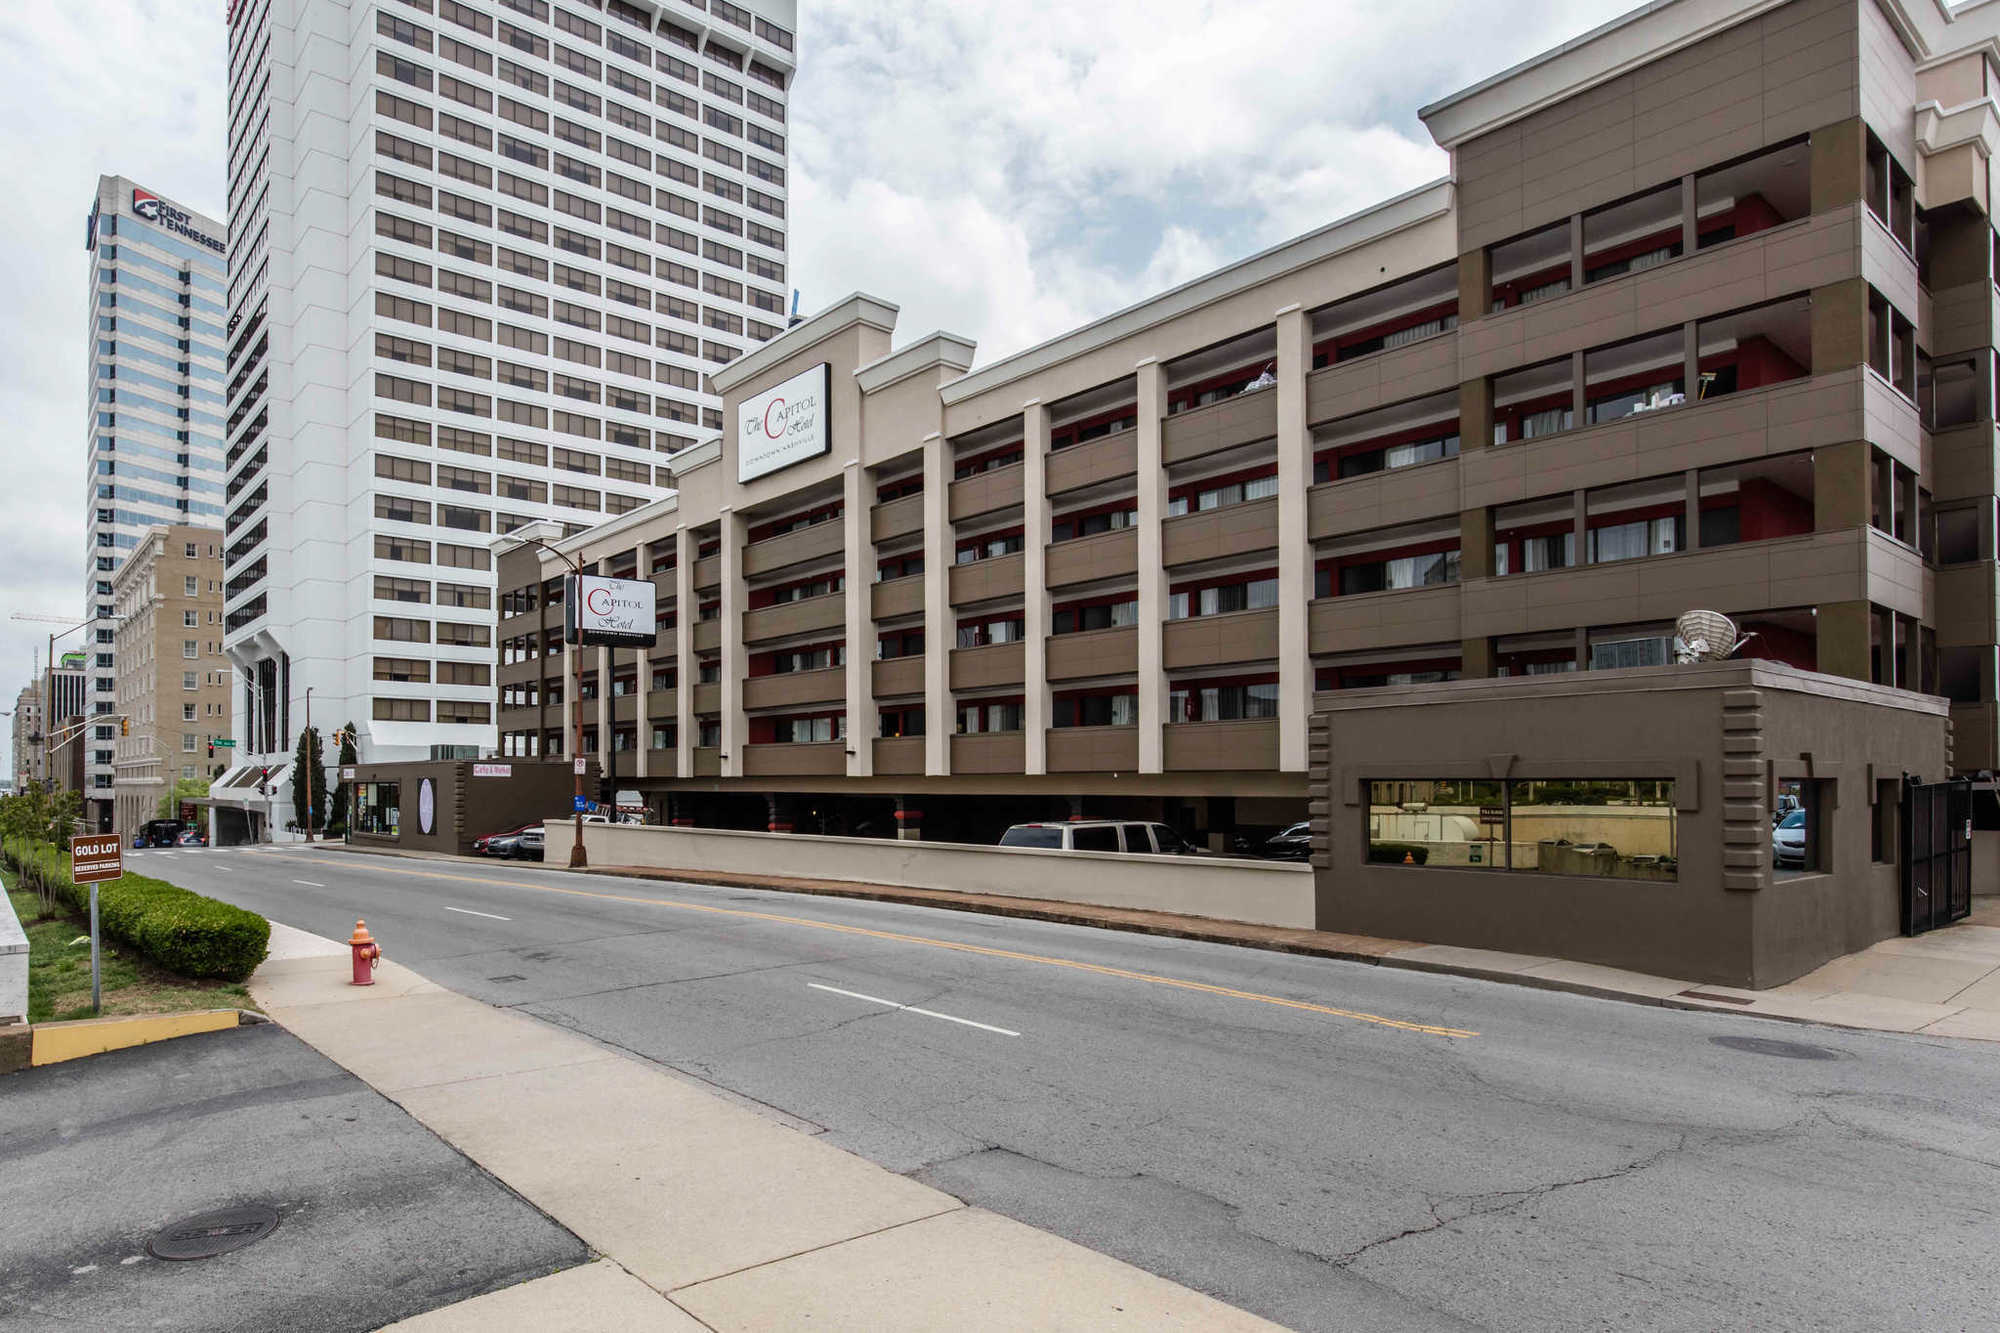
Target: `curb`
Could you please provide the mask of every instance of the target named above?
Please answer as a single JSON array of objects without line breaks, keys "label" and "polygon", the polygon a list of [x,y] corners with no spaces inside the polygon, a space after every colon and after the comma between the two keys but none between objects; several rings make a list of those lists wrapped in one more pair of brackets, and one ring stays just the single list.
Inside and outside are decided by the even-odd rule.
[{"label": "curb", "polygon": [[156,1015],[140,1015],[54,1022],[0,1029],[0,1074],[65,1062],[111,1051],[146,1045],[182,1037],[271,1021],[263,1015],[235,1009],[220,1009]]}]

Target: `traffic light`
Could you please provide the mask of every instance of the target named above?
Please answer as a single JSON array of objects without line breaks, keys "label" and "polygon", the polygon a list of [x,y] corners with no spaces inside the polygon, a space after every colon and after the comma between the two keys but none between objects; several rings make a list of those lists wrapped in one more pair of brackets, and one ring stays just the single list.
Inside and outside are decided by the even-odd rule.
[{"label": "traffic light", "polygon": [[129,737],[129,717],[120,716],[120,737]]},{"label": "traffic light", "polygon": [[212,760],[215,756],[215,749],[214,738],[210,736],[207,743],[207,757]]}]

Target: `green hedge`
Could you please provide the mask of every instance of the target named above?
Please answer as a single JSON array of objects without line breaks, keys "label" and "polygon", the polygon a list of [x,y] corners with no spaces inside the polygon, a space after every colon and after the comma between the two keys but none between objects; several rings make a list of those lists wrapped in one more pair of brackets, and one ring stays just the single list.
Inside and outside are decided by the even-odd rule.
[{"label": "green hedge", "polygon": [[[130,945],[155,964],[190,979],[246,980],[266,956],[271,928],[264,917],[154,878],[128,873],[120,880],[99,885],[99,926],[106,937]],[[5,859],[22,877],[23,887],[31,887],[82,915],[89,911],[89,886],[78,886],[70,877],[68,856],[51,845],[16,839],[5,843]]]}]

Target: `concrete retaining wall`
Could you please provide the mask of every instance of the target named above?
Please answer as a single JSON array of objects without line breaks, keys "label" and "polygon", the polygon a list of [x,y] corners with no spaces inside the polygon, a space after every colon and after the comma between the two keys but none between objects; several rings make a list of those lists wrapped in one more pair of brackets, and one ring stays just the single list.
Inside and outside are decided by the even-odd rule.
[{"label": "concrete retaining wall", "polygon": [[29,959],[29,947],[25,933],[9,901],[0,896],[0,1025],[26,1021]]},{"label": "concrete retaining wall", "polygon": [[[810,878],[1030,898],[1194,915],[1256,924],[1309,929],[1313,924],[1315,882],[1308,866],[1218,857],[1129,856],[1120,854],[652,826],[585,825],[585,847],[592,866],[619,865]],[[546,825],[546,864],[565,864],[575,835],[571,820],[550,820]]]}]

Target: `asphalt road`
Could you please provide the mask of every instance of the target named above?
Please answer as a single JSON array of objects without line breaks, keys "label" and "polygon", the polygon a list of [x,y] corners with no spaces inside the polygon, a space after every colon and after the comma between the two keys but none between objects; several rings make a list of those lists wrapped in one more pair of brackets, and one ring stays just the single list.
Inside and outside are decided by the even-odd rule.
[{"label": "asphalt road", "polygon": [[412,860],[296,848],[133,855],[136,867],[337,939],[363,915],[390,957],[455,990],[593,1035],[816,1126],[831,1140],[886,1166],[1300,1329],[1948,1329],[1994,1327],[2000,1283],[2000,1049],[1976,1043],[1833,1030],[1655,1008],[1329,960],[893,904],[613,879],[524,866]]},{"label": "asphalt road", "polygon": [[[388,1100],[274,1024],[195,1036],[16,1073],[0,1083],[0,1328],[20,1333],[128,1329],[355,1333],[587,1260],[582,1242],[482,1172]],[[203,1260],[170,1262],[150,1256],[146,1243],[164,1227],[195,1216],[247,1204],[276,1209],[278,1227],[247,1248]]]}]

